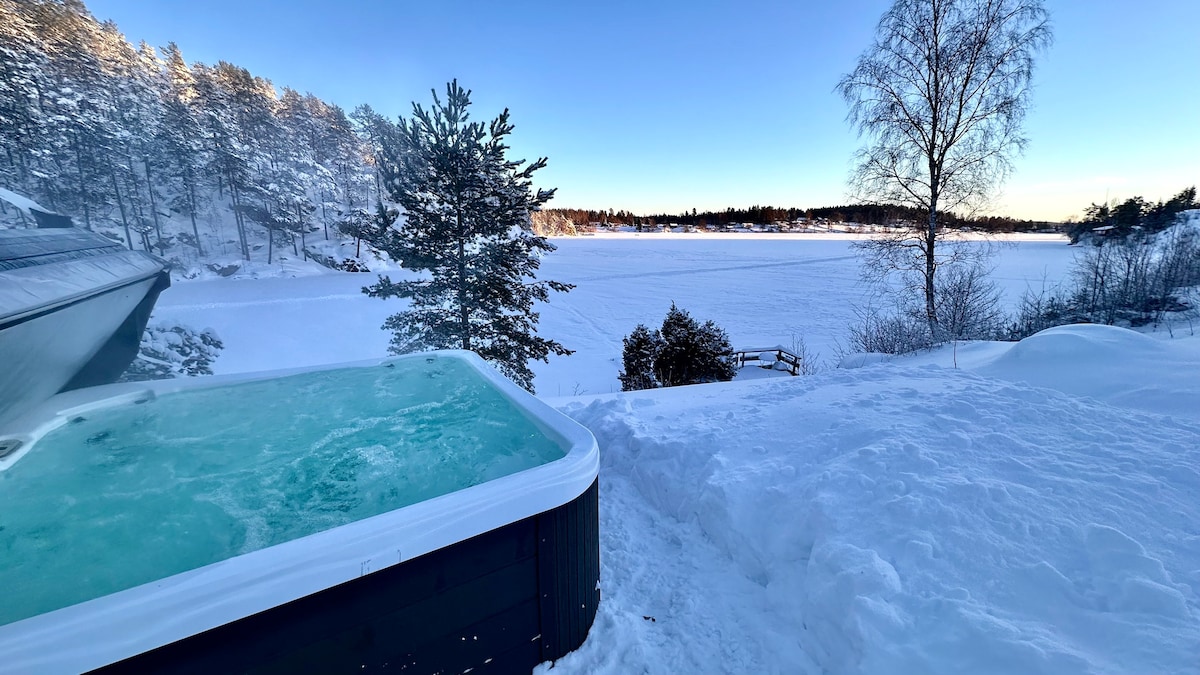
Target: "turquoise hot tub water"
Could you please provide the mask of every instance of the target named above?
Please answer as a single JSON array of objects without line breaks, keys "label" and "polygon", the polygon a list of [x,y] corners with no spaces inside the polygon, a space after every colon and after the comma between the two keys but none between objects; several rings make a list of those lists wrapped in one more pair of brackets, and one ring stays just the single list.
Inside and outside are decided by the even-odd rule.
[{"label": "turquoise hot tub water", "polygon": [[403,358],[381,365],[331,370],[162,394],[75,414],[37,441],[15,465],[0,473],[0,550],[1,626],[401,508],[558,460],[566,454],[564,443],[535,422],[468,363],[460,358]]}]

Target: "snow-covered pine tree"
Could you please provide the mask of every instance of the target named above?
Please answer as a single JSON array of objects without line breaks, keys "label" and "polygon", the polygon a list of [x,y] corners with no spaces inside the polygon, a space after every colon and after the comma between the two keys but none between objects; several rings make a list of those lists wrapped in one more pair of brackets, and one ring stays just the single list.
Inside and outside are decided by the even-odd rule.
[{"label": "snow-covered pine tree", "polygon": [[332,189],[329,193],[321,195],[322,217],[328,239],[328,226],[336,216],[360,207],[369,207],[369,200],[366,196],[367,187],[372,180],[373,165],[368,165],[364,160],[368,151],[358,136],[350,119],[342,108],[313,97],[307,99],[315,119],[320,121],[322,137],[318,161],[327,169],[332,180]]},{"label": "snow-covered pine tree", "polygon": [[[383,180],[379,165],[385,136],[394,135],[395,126],[377,112],[368,104],[360,104],[350,115],[361,144],[365,148],[370,166],[370,179],[366,186],[366,200],[369,205],[382,200],[382,184]],[[374,199],[371,195],[372,183],[374,187]],[[394,146],[396,141],[389,139]]]},{"label": "snow-covered pine tree", "polygon": [[639,324],[630,334],[623,339],[623,369],[618,376],[622,386],[622,391],[635,391],[655,388],[659,386],[654,376],[654,365],[657,357],[663,346],[663,340],[658,330],[651,330],[643,324]]},{"label": "snow-covered pine tree", "polygon": [[710,320],[700,324],[686,312],[672,303],[660,329],[651,330],[641,323],[623,341],[623,370],[618,377],[622,385],[622,391],[627,391],[732,380],[736,373],[732,357],[732,350],[726,332]]},{"label": "snow-covered pine tree", "polygon": [[163,122],[159,127],[156,145],[164,163],[163,178],[173,188],[174,196],[168,203],[172,209],[187,216],[191,226],[192,235],[190,244],[195,247],[198,257],[205,254],[197,223],[197,217],[208,192],[203,184],[205,164],[208,160],[197,103],[198,97],[195,80],[177,45],[173,42],[168,44],[164,52],[165,70],[167,85],[163,93]]},{"label": "snow-covered pine tree", "polygon": [[524,388],[533,391],[533,374],[528,365],[529,359],[548,360],[548,354],[565,355],[573,353],[560,343],[537,336],[535,301],[548,301],[550,291],[566,292],[573,286],[555,281],[534,281],[541,255],[556,249],[549,241],[532,233],[530,214],[553,196],[553,190],[532,190],[531,175],[546,164],[545,157],[528,164],[507,159],[504,139],[513,130],[507,109],[488,124],[469,121],[470,92],[453,81],[447,85],[444,102],[434,90],[434,102],[429,111],[414,102],[412,117],[400,119],[395,131],[382,139],[380,166],[385,191],[405,211],[398,231],[388,228],[371,241],[407,269],[424,273],[417,280],[394,282],[385,276],[363,291],[373,297],[404,297],[410,300],[410,308],[388,318],[383,327],[394,332],[390,346],[394,354],[454,347],[474,351]]},{"label": "snow-covered pine tree", "polygon": [[0,135],[0,184],[24,194],[35,194],[34,173],[37,167],[36,161],[44,115],[38,103],[41,92],[47,89],[49,61],[32,17],[23,15],[15,0],[0,0],[0,129],[5,129]]},{"label": "snow-covered pine tree", "polygon": [[700,324],[686,312],[672,303],[661,329],[662,346],[654,361],[654,376],[663,387],[731,380],[736,373],[732,360],[732,349],[725,331],[710,320]]}]

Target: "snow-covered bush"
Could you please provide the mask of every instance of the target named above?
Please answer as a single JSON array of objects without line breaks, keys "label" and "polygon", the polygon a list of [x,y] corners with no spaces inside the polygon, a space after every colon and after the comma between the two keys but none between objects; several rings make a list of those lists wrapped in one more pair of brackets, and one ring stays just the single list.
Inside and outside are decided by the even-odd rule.
[{"label": "snow-covered bush", "polygon": [[861,353],[904,354],[928,348],[932,346],[927,323],[924,318],[911,312],[885,313],[874,308],[857,309],[858,320],[848,327],[849,348],[847,354]]},{"label": "snow-covered bush", "polygon": [[1082,322],[1135,326],[1161,323],[1171,315],[1184,317],[1194,309],[1191,289],[1200,284],[1200,211],[1194,210],[1181,213],[1173,227],[1153,235],[1137,232],[1088,247],[1077,259],[1071,274],[1072,283],[1067,289],[1024,296],[1010,325],[1009,339],[1021,339],[1049,327]]},{"label": "snow-covered bush", "polygon": [[213,374],[211,367],[224,345],[212,329],[200,331],[183,325],[163,324],[152,324],[144,331],[138,355],[119,380],[126,382]]},{"label": "snow-covered bush", "polygon": [[654,362],[663,345],[661,334],[658,330],[651,330],[643,324],[639,324],[631,333],[623,339],[623,369],[619,376],[623,392],[656,388],[658,384],[654,376]]},{"label": "snow-covered bush", "polygon": [[868,307],[857,311],[858,321],[849,327],[850,352],[901,354],[913,352],[956,340],[989,340],[1001,337],[1005,324],[1005,315],[1000,306],[1000,290],[989,276],[990,271],[981,260],[969,260],[946,265],[935,281],[936,286],[935,305],[936,325],[931,330],[922,297],[908,289],[900,293],[896,308],[890,312]]},{"label": "snow-covered bush", "polygon": [[624,391],[732,380],[736,372],[732,360],[732,350],[726,332],[710,320],[701,324],[673,303],[660,329],[652,331],[641,323],[624,339],[623,370],[619,376]]}]

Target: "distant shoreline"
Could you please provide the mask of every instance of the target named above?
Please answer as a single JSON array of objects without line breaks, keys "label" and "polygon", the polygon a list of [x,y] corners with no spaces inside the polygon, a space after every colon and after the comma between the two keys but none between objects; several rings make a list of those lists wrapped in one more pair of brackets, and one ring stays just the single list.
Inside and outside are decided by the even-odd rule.
[{"label": "distant shoreline", "polygon": [[[679,233],[675,232],[591,232],[575,235],[551,235],[549,239],[575,239],[586,237],[601,239],[687,240],[740,239],[756,240],[821,241],[850,241],[871,239],[874,235],[870,233],[833,232],[823,233],[713,232]],[[1007,233],[991,234],[978,232],[956,233],[953,238],[970,241],[987,241],[1061,242],[1065,244],[1069,241],[1067,235],[1056,233]]]}]

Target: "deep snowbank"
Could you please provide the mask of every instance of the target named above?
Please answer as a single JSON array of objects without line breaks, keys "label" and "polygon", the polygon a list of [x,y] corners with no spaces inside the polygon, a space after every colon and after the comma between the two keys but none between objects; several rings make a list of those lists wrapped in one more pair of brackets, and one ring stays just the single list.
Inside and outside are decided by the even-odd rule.
[{"label": "deep snowbank", "polygon": [[885,355],[854,355],[842,360],[841,368],[855,368],[881,362],[923,366],[955,367],[997,378],[1051,389],[1127,408],[1200,420],[1200,336],[1178,330],[1173,340],[1165,333],[1147,334],[1112,326],[1082,324],[1061,326],[1045,330],[1020,342],[978,342],[942,346],[931,351],[904,357]]},{"label": "deep snowbank", "polygon": [[1102,401],[1119,406],[1182,416],[1200,417],[1200,338],[1191,337],[1167,340],[1116,327],[1099,325],[1072,325],[1048,329],[1016,344],[989,363],[976,368],[977,372],[1004,379],[1020,381]]},{"label": "deep snowbank", "polygon": [[1102,400],[1124,385],[1144,402],[1163,374],[1183,372],[1196,396],[1194,351],[1170,348],[1150,338],[1076,327],[1040,335],[993,359],[987,368],[1005,379],[934,366],[878,365],[814,377],[700,386],[566,403],[562,408],[594,431],[602,448],[603,603],[594,633],[582,649],[559,662],[555,672],[1108,673],[1198,672],[1200,660],[1200,425],[1195,420],[1159,416],[1009,380],[1087,372],[1136,348],[1141,365],[1121,371],[1121,381],[1077,382],[1075,393]]}]

